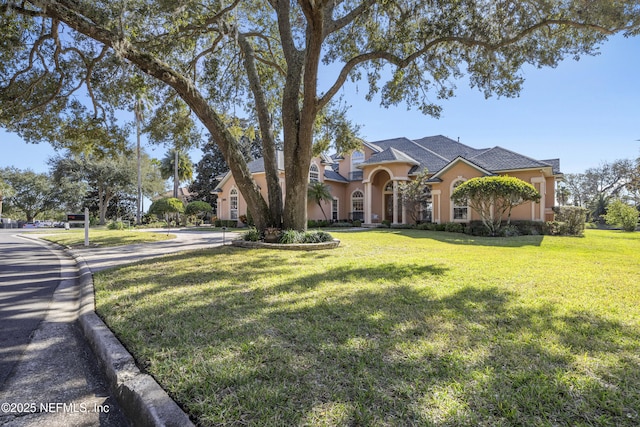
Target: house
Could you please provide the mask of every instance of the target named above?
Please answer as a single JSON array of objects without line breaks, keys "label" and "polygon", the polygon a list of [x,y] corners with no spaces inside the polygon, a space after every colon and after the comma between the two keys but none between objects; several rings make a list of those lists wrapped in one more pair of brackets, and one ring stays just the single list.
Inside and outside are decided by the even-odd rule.
[{"label": "house", "polygon": [[[402,204],[399,185],[414,178],[425,169],[429,175],[430,199],[423,207],[422,220],[436,223],[467,222],[481,218],[467,206],[454,204],[450,197],[456,186],[470,178],[494,175],[507,175],[519,178],[532,184],[542,196],[539,202],[529,202],[514,208],[510,217],[515,220],[549,221],[553,219],[556,181],[562,177],[559,167],[559,159],[547,160],[536,160],[498,146],[492,148],[476,149],[444,136],[440,135],[411,140],[404,137],[373,142],[364,142],[362,151],[355,151],[348,155],[322,156],[312,159],[309,172],[309,182],[320,181],[330,186],[334,200],[323,207],[332,220],[361,220],[365,225],[379,223],[386,219],[393,224],[404,224],[412,222]],[[227,173],[215,189],[218,193],[218,218],[223,219],[236,219],[247,212],[247,205],[236,187],[232,175]],[[260,188],[267,189],[262,158],[248,164]],[[308,207],[308,219],[324,219],[318,204],[310,203]],[[285,185],[282,153],[278,154],[281,186]]]}]

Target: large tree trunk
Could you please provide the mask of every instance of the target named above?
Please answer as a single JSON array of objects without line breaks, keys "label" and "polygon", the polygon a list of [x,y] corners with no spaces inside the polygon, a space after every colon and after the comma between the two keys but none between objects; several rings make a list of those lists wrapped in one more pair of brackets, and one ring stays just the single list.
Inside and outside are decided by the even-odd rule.
[{"label": "large tree trunk", "polygon": [[[318,70],[322,49],[324,16],[322,7],[311,2],[301,4],[308,23],[306,38],[306,49],[300,51],[295,49],[288,26],[289,16],[281,13],[289,10],[285,8],[279,8],[279,24],[288,67],[282,106],[284,130],[284,159],[286,175],[286,193],[283,220],[285,229],[307,230],[307,193],[309,170],[312,154],[314,125],[318,110],[317,89]],[[303,94],[300,102],[300,93]]]},{"label": "large tree trunk", "polygon": [[267,98],[260,80],[256,64],[254,49],[243,34],[239,34],[238,39],[242,50],[244,54],[244,63],[250,85],[251,90],[253,94],[259,123],[262,143],[262,150],[267,186],[268,202],[270,214],[270,222],[268,225],[274,227],[281,227],[282,223],[283,209],[282,193],[279,180],[276,145],[272,127],[272,122],[268,106]]}]

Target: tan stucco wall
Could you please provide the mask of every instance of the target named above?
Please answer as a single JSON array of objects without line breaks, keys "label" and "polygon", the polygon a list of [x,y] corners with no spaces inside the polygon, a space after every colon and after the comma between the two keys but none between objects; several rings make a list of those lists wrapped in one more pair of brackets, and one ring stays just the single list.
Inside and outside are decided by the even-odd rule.
[{"label": "tan stucco wall", "polygon": [[[540,191],[544,201],[545,210],[541,212],[540,203],[535,203],[533,207],[531,202],[515,207],[512,211],[511,216],[511,220],[551,220],[553,216],[549,211],[554,204],[555,196],[555,181],[554,177],[545,176],[541,170],[529,170],[525,171],[514,171],[503,174],[518,178],[533,185]],[[484,176],[482,172],[463,162],[459,162],[438,177],[442,179],[442,183],[437,183],[432,186],[432,191],[440,191],[439,206],[437,206],[438,198],[434,197],[434,218],[438,217],[435,210],[439,210],[440,216],[438,223],[453,222],[451,195],[453,182],[459,179],[467,180],[475,177]],[[478,214],[469,208],[469,221],[480,219]],[[543,185],[537,181],[544,181]]]},{"label": "tan stucco wall", "polygon": [[[332,193],[338,200],[338,220],[349,219],[352,208],[352,193],[357,189],[365,193],[367,181],[371,191],[370,196],[371,218],[374,223],[385,218],[383,189],[387,182],[392,179],[401,181],[408,178],[408,172],[413,165],[402,163],[394,163],[364,166],[363,170],[363,181],[343,182],[324,180],[324,165],[318,157],[312,160],[318,166],[320,180],[331,186]],[[442,182],[432,184],[433,202],[433,221],[443,223],[452,221],[451,184],[461,178],[465,180],[485,175],[482,171],[464,162],[460,161],[439,175]],[[533,208],[530,202],[517,207],[512,212],[512,219],[529,220],[553,220],[551,208],[555,201],[555,177],[545,176],[541,170],[512,171],[506,175],[516,177],[532,184],[539,189],[544,188],[544,210],[537,203]],[[232,177],[222,187],[223,192],[219,193],[218,214],[219,219],[229,219],[229,191],[236,185]],[[339,173],[348,178],[352,159],[347,154],[339,163]],[[314,203],[309,203],[308,208],[308,218],[318,220],[324,219],[321,209]],[[260,187],[263,197],[267,200],[265,174],[255,174],[255,180]],[[247,211],[246,203],[240,193],[238,215],[244,215]],[[332,217],[332,202],[325,202],[323,207],[328,218]],[[480,219],[477,213],[469,208],[467,221]],[[285,187],[284,174],[280,173],[280,180],[284,195]],[[365,148],[365,159],[371,155],[371,150]],[[401,222],[406,222],[408,218],[399,218]],[[365,211],[367,206],[365,195]]]}]

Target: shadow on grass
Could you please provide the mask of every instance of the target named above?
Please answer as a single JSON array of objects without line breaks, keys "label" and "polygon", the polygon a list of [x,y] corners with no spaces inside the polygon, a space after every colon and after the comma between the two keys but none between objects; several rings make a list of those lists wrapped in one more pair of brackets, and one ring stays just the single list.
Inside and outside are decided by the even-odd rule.
[{"label": "shadow on grass", "polygon": [[421,230],[395,229],[386,230],[377,229],[371,232],[390,233],[416,239],[430,239],[445,243],[460,245],[508,247],[540,246],[545,236],[540,235],[534,236],[496,237],[491,237],[473,236],[461,233]]},{"label": "shadow on grass", "polygon": [[[126,306],[113,301],[103,306],[108,322],[140,362],[201,425],[601,425],[634,426],[639,424],[640,378],[640,331],[636,327],[586,312],[565,313],[552,305],[520,302],[517,295],[495,288],[466,287],[444,295],[426,282],[446,273],[446,268],[427,264],[402,266],[385,262],[374,268],[328,266],[322,274],[307,273],[279,283],[259,286],[263,270],[301,268],[293,263],[283,265],[283,254],[264,254],[254,259],[247,250],[247,260],[229,283],[215,285],[227,273],[216,271],[215,264],[206,274],[183,272],[170,277],[148,269],[155,285],[140,293]],[[124,281],[118,285],[135,293],[137,283]],[[148,302],[158,294],[169,291],[172,297]],[[193,254],[181,254],[165,260],[186,260]],[[380,280],[385,285],[357,287],[358,283],[376,284]],[[344,283],[325,289],[324,283]],[[205,287],[192,286],[206,282],[213,285]],[[304,254],[311,259],[324,254]]]}]

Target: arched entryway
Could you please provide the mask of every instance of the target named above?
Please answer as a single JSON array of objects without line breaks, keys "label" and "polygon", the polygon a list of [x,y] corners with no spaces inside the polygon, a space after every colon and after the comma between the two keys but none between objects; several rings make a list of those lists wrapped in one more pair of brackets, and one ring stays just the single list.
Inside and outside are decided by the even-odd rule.
[{"label": "arched entryway", "polygon": [[[383,189],[383,199],[384,219],[393,223],[403,223],[402,210],[400,207],[401,205],[401,199],[398,194],[395,199],[395,203],[394,202],[394,182],[396,186],[397,185],[396,181],[389,180],[385,185]],[[394,221],[394,204],[395,204],[396,216],[397,216],[396,221]],[[396,192],[397,195],[397,189]]]}]

